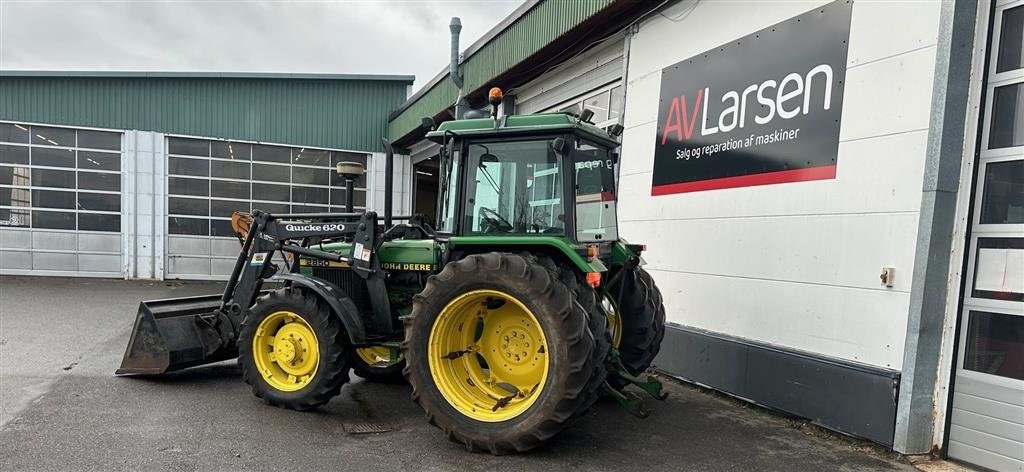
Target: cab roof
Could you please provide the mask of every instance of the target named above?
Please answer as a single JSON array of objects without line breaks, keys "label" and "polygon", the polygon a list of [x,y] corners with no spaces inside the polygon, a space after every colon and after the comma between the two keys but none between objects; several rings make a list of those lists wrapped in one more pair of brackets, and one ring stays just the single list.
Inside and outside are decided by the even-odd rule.
[{"label": "cab roof", "polygon": [[446,136],[453,134],[460,137],[499,137],[538,134],[556,134],[560,132],[568,132],[592,140],[609,147],[616,147],[620,144],[606,132],[592,124],[578,121],[573,115],[562,113],[546,113],[526,115],[511,115],[499,118],[496,125],[494,118],[488,118],[453,120],[443,122],[437,129],[426,134],[427,139],[437,143],[443,143]]}]

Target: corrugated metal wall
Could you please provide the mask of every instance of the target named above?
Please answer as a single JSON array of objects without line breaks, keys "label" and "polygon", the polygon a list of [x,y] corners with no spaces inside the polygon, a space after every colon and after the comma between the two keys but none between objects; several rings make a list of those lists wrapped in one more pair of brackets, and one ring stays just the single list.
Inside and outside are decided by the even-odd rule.
[{"label": "corrugated metal wall", "polygon": [[[553,41],[615,2],[617,0],[548,0],[539,4],[463,62],[462,69],[465,82],[464,89],[468,92],[488,85],[488,81],[515,66]],[[425,116],[433,116],[442,110],[453,105],[457,96],[457,90],[450,80],[442,80],[389,122],[388,133],[392,140],[400,138],[420,125],[420,119]]]},{"label": "corrugated metal wall", "polygon": [[163,77],[0,77],[0,119],[55,124],[121,129],[133,129],[209,137],[216,137],[353,150],[379,151],[381,138],[385,135],[388,114],[405,100],[410,82],[395,80]]}]

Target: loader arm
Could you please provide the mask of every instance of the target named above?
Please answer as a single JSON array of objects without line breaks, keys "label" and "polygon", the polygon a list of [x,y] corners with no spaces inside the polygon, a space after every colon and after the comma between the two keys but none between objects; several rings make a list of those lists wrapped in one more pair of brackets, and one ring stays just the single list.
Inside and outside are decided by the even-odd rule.
[{"label": "loader arm", "polygon": [[[255,209],[251,215],[236,213],[233,224],[242,239],[242,246],[223,292],[219,297],[213,296],[141,302],[132,333],[118,375],[153,375],[237,357],[236,339],[242,320],[261,292],[264,281],[273,278],[281,268],[272,261],[275,252],[291,255],[291,262],[284,256],[282,261],[290,274],[281,280],[287,287],[296,284],[297,278],[306,278],[299,271],[298,257],[348,263],[356,273],[367,282],[374,310],[372,326],[376,332],[391,333],[393,329],[384,278],[376,253],[383,238],[378,236],[377,214],[373,212],[352,213],[272,214]],[[345,326],[364,326],[355,311],[338,308],[351,305],[328,300],[337,316],[341,317]],[[310,247],[331,240],[343,240],[352,242],[348,256]],[[348,297],[341,289],[332,286],[330,291],[313,291],[322,297]],[[326,282],[319,284],[297,284],[306,288],[319,286]],[[349,336],[362,337],[361,333],[349,332]],[[361,343],[363,339],[351,339],[355,344]]]}]

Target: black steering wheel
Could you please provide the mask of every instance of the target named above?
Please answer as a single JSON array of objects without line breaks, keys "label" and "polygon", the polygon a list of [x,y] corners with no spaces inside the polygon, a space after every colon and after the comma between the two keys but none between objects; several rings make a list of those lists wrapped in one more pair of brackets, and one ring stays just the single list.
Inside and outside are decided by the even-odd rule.
[{"label": "black steering wheel", "polygon": [[479,211],[481,218],[481,229],[485,232],[507,232],[513,230],[513,225],[503,217],[492,209],[485,207],[480,207]]}]

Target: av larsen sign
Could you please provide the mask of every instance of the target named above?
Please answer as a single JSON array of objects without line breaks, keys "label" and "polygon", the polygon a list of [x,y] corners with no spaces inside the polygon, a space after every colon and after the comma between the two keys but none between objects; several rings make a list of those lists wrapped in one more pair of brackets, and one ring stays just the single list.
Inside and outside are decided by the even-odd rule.
[{"label": "av larsen sign", "polygon": [[852,5],[839,0],[690,58],[663,69],[651,195],[658,195],[831,178],[835,178]]}]

